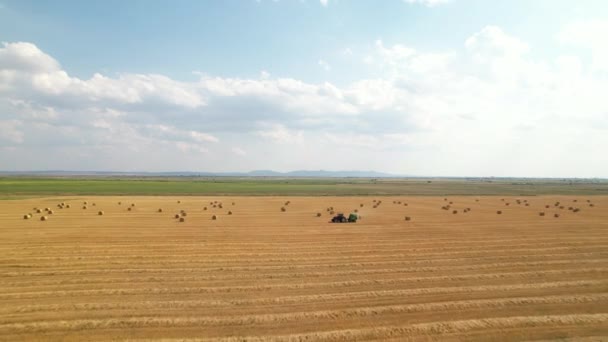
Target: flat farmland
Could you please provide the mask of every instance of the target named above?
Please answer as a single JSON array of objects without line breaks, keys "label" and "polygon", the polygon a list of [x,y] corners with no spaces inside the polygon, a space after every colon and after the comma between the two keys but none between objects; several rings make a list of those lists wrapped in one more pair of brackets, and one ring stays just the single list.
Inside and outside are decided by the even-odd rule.
[{"label": "flat farmland", "polygon": [[[69,196],[0,200],[0,340],[172,340],[279,341],[428,340],[507,341],[563,339],[596,341],[608,339],[608,196],[365,196],[336,197],[158,196]],[[362,218],[355,224],[331,224],[329,208],[348,215],[356,209]],[[35,212],[48,207],[53,214]]]}]

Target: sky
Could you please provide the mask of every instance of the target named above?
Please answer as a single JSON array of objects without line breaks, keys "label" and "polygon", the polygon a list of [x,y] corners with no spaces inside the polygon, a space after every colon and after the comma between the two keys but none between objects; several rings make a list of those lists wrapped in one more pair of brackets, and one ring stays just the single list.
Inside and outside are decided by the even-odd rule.
[{"label": "sky", "polygon": [[0,1],[0,170],[146,171],[373,170],[403,175],[433,176],[526,177],[608,177],[608,1],[534,0],[269,0],[179,1],[112,0],[100,1]]}]

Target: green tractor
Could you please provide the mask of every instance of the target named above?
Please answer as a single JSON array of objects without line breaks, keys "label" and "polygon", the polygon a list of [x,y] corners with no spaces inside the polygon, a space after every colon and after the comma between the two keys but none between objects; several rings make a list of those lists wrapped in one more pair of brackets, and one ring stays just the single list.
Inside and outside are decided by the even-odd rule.
[{"label": "green tractor", "polygon": [[332,218],[331,222],[334,223],[354,223],[357,221],[358,217],[356,214],[352,213],[348,216],[348,218],[342,213],[338,213],[337,215]]}]

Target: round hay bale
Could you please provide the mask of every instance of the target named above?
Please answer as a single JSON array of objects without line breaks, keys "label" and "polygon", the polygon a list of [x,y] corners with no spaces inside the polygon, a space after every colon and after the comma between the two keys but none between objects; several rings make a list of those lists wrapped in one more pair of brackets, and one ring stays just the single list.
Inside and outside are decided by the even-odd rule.
[{"label": "round hay bale", "polygon": [[579,212],[581,210],[578,208],[574,208],[573,211],[575,213]]},{"label": "round hay bale", "polygon": [[286,211],[286,208],[285,207],[281,207],[281,211],[284,212]]},{"label": "round hay bale", "polygon": [[214,204],[213,207],[214,208],[216,208],[218,206]]},{"label": "round hay bale", "polygon": [[221,205],[222,204],[218,205],[218,208],[222,209],[224,207]]},{"label": "round hay bale", "polygon": [[555,213],[554,216],[555,218],[559,218],[560,215],[557,213]]},{"label": "round hay bale", "polygon": [[407,216],[405,216],[405,221],[410,221],[411,219],[411,217]]},{"label": "round hay bale", "polygon": [[120,201],[119,200],[118,205],[122,205],[122,202]]},{"label": "round hay bale", "polygon": [[507,202],[507,203],[504,204],[507,206],[509,206],[511,204]]},{"label": "round hay bale", "polygon": [[131,207],[135,207],[135,203],[133,203],[132,202]]},{"label": "round hay bale", "polygon": [[545,209],[546,207],[547,209],[551,207],[549,205],[545,205]]},{"label": "round hay bale", "polygon": [[353,212],[358,213],[358,210],[356,209],[353,210],[355,211]]},{"label": "round hay bale", "polygon": [[362,203],[361,202],[360,207],[364,207],[364,204]]},{"label": "round hay bale", "polygon": [[49,214],[54,214],[54,211],[53,210],[49,210],[48,213]]},{"label": "round hay bale", "polygon": [[164,209],[160,208],[158,210],[159,214],[161,212],[163,212],[163,210]]},{"label": "round hay bale", "polygon": [[545,213],[543,212],[539,212],[539,216],[545,216]]},{"label": "round hay bale", "polygon": [[23,216],[23,219],[27,219],[26,220],[30,218],[30,215],[27,215],[27,214]]},{"label": "round hay bale", "polygon": [[444,198],[444,201],[447,201],[447,198]]},{"label": "round hay bale", "polygon": [[40,209],[36,209],[36,213],[42,213],[42,210]]},{"label": "round hay bale", "polygon": [[89,202],[85,201],[84,200],[83,205],[88,205],[88,203]]},{"label": "round hay bale", "polygon": [[457,214],[459,212],[457,210],[453,210],[453,214]]},{"label": "round hay bale", "polygon": [[497,213],[497,214],[501,215],[499,214],[502,214],[502,211],[498,210]]},{"label": "round hay bale", "polygon": [[317,213],[316,216],[317,217],[321,217],[322,216],[321,213]]},{"label": "round hay bale", "polygon": [[179,220],[179,222],[185,222],[185,218],[183,217],[182,216]]},{"label": "round hay bale", "polygon": [[332,209],[332,211],[330,211],[330,215],[333,215],[335,213]]},{"label": "round hay bale", "polygon": [[176,202],[179,204],[182,202],[179,200]]},{"label": "round hay bale", "polygon": [[213,215],[212,218],[212,220],[217,220],[217,216],[215,215]]},{"label": "round hay bale", "polygon": [[235,202],[232,202],[233,207],[235,204]]},{"label": "round hay bale", "polygon": [[448,203],[451,205],[454,203],[451,201]]},{"label": "round hay bale", "polygon": [[128,207],[128,211],[132,211],[132,207]]},{"label": "round hay bale", "polygon": [[104,211],[99,211],[98,214],[100,216],[104,215]]},{"label": "round hay bale", "polygon": [[575,203],[579,200],[576,199],[574,199],[573,202]]},{"label": "round hay bale", "polygon": [[588,205],[590,206],[588,207],[594,207],[594,204],[592,203]]},{"label": "round hay bale", "polygon": [[82,209],[86,210],[87,208],[86,204],[85,206],[82,207]]},{"label": "round hay bale", "polygon": [[67,203],[66,208],[71,208],[70,204],[68,204]]},{"label": "round hay bale", "polygon": [[568,206],[568,210],[572,211],[573,209],[574,208],[570,206],[569,208]]},{"label": "round hay bale", "polygon": [[408,203],[403,203],[404,206],[408,206]]},{"label": "round hay bale", "polygon": [[180,215],[179,214],[175,214],[174,217],[175,219],[179,219],[180,217]]},{"label": "round hay bale", "polygon": [[92,203],[92,206],[96,206],[96,203]]},{"label": "round hay bale", "polygon": [[525,206],[529,206],[529,203],[525,203]]},{"label": "round hay bale", "polygon": [[42,221],[46,221],[48,219],[47,216],[41,216],[40,219]]},{"label": "round hay bale", "polygon": [[373,199],[373,202],[376,202],[376,199]]},{"label": "round hay bale", "polygon": [[564,206],[558,206],[560,207],[558,208],[563,210],[564,208]]},{"label": "round hay bale", "polygon": [[182,212],[181,215],[182,217],[186,217],[187,215],[187,213],[186,212]]},{"label": "round hay bale", "polygon": [[204,207],[203,210],[206,210],[204,211],[208,210],[207,207]]},{"label": "round hay bale", "polygon": [[228,215],[232,215],[232,211],[228,211]]}]

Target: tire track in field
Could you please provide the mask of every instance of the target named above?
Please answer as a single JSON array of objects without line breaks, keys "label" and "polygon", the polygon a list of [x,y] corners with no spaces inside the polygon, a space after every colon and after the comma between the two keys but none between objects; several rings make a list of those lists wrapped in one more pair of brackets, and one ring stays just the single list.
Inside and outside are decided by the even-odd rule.
[{"label": "tire track in field", "polygon": [[[62,262],[61,265],[83,265],[101,263],[105,261],[128,260],[163,260],[169,258],[203,258],[217,263],[239,262],[261,262],[259,263],[281,261],[292,262],[306,260],[358,259],[369,258],[412,257],[410,256],[425,257],[465,254],[472,253],[470,246],[456,250],[436,248],[389,250],[370,250],[343,252],[305,253],[238,253],[232,254],[186,253],[160,254],[156,253],[150,254],[120,254],[81,256],[75,257],[67,256],[12,258],[1,258],[0,263],[9,263],[13,262],[26,263],[48,267],[43,261]],[[608,245],[590,245],[548,247],[516,249],[505,246],[501,249],[476,249],[474,254],[492,253],[521,252],[517,254],[533,254],[537,251],[560,251],[566,254],[584,253],[583,251],[598,249],[598,253],[608,251]],[[192,259],[184,259],[187,261]],[[64,262],[71,261],[71,263]]]},{"label": "tire track in field", "polygon": [[[608,293],[592,293],[594,294],[558,295],[480,299],[453,301],[429,302],[410,304],[382,305],[375,305],[371,307],[362,307],[334,310],[307,311],[302,314],[308,315],[305,319],[318,318],[327,318],[336,319],[340,316],[352,317],[356,316],[361,317],[377,315],[385,313],[410,313],[426,311],[444,310],[485,309],[495,309],[510,306],[515,306],[557,304],[581,304],[608,301]],[[149,310],[153,309],[162,310],[177,310],[207,308],[230,307],[234,306],[231,302],[215,300],[185,300],[181,301],[145,301],[133,302],[99,303],[52,304],[42,305],[30,305],[13,308],[12,313],[62,312],[86,311],[88,312],[118,310]],[[282,315],[288,317],[292,314],[299,314],[290,312]],[[300,316],[296,319],[304,318]]]},{"label": "tire track in field", "polygon": [[[289,265],[253,266],[198,267],[193,267],[187,268],[183,267],[159,268],[121,268],[95,269],[35,271],[19,272],[6,272],[0,275],[2,277],[43,276],[74,275],[109,274],[116,273],[166,273],[189,272],[241,272],[280,271],[290,271],[306,269],[318,269],[322,268],[335,269],[363,267],[381,267],[387,265],[412,265],[411,261],[403,261],[371,262],[327,264]],[[407,267],[393,268],[397,272],[431,272],[457,270],[482,270],[498,268],[515,267],[535,267],[551,265],[573,265],[607,263],[608,259],[601,258],[599,259],[566,259],[543,261],[517,262],[505,262],[470,265],[436,266]],[[353,272],[359,272],[363,270],[357,270]]]},{"label": "tire track in field", "polygon": [[[524,279],[528,280],[535,279],[544,279],[550,276],[562,276],[565,278],[575,275],[589,275],[594,274],[601,275],[608,274],[608,268],[574,268],[576,269],[558,270],[526,271],[524,272],[508,272],[456,275],[412,277],[393,277],[386,279],[374,278],[376,279],[350,280],[327,282],[308,282],[304,284],[297,282],[296,286],[302,289],[316,287],[348,287],[377,285],[381,286],[390,285],[401,285],[409,283],[446,282],[468,281],[475,280],[493,280]],[[193,282],[198,283],[204,279],[198,277],[182,277],[178,278],[149,278],[140,280],[131,278],[127,280],[121,279],[114,279],[114,281],[91,281],[85,284],[95,285],[97,287],[102,284],[124,284],[122,285],[138,284],[138,285],[151,283],[156,284],[159,282],[175,284],[182,282]],[[39,289],[33,292],[32,288],[41,287],[38,285],[22,286],[13,288],[22,292],[10,292],[11,288],[0,288],[0,292],[7,295],[27,292],[29,293],[44,292]],[[274,286],[277,288],[290,288],[295,284],[283,283],[277,284],[263,284],[257,283],[256,286]],[[70,290],[65,289],[65,284],[51,284],[51,286],[56,286],[61,285],[65,292]],[[286,277],[281,280],[290,280],[295,277]],[[79,288],[71,290],[81,291],[86,290]],[[390,274],[396,274],[393,272],[386,272]],[[242,283],[242,279],[236,278]],[[80,282],[75,285],[82,285]],[[225,285],[224,288],[230,288]]]},{"label": "tire track in field", "polygon": [[577,314],[530,316],[517,316],[511,317],[489,318],[422,323],[400,326],[381,327],[360,329],[351,329],[328,331],[319,331],[301,334],[241,336],[219,338],[183,339],[160,339],[165,342],[176,341],[191,342],[195,341],[206,342],[212,341],[223,342],[259,342],[263,341],[276,342],[313,341],[347,341],[379,339],[389,339],[419,336],[426,338],[449,335],[464,334],[476,331],[534,328],[544,328],[568,326],[581,326],[604,325],[608,324],[608,314],[602,313],[598,314]]},{"label": "tire track in field", "polygon": [[597,301],[603,302],[608,300],[608,294],[601,295],[539,297],[514,298],[483,300],[453,301],[447,302],[383,306],[336,310],[326,310],[303,312],[295,312],[276,314],[255,314],[223,317],[219,316],[177,317],[141,317],[119,318],[63,320],[49,321],[40,321],[24,323],[12,323],[0,324],[0,332],[8,333],[41,332],[57,330],[66,331],[88,329],[127,329],[153,327],[215,326],[232,326],[262,324],[277,324],[308,320],[345,320],[349,318],[366,318],[388,314],[406,314],[431,311],[435,312],[450,311],[497,309],[529,305],[564,304],[582,304]]},{"label": "tire track in field", "polygon": [[[35,260],[0,259],[0,267],[9,265],[2,265],[1,263],[19,262],[24,267],[53,267],[95,266],[111,264],[116,265],[137,265],[156,264],[160,265],[169,264],[189,263],[226,264],[232,263],[243,264],[258,264],[283,262],[287,263],[308,262],[326,262],[342,260],[412,258],[412,257],[432,259],[452,255],[464,255],[473,258],[487,255],[500,256],[504,254],[511,255],[512,253],[532,255],[540,255],[536,252],[562,252],[559,254],[593,253],[608,254],[608,245],[585,247],[565,247],[514,249],[488,250],[464,251],[441,251],[430,253],[421,253],[414,250],[393,254],[360,255],[316,257],[287,257],[280,255],[274,258],[261,258],[247,257],[243,259],[223,259],[203,254],[199,255],[170,255],[150,257],[144,257],[137,255],[125,257],[85,258],[81,261],[77,259],[64,259],[60,258],[48,259],[51,263],[34,263]],[[179,257],[181,260],[166,260],[167,257]],[[59,262],[63,260],[70,260],[70,262]]]},{"label": "tire track in field", "polygon": [[[233,251],[241,251],[245,249],[260,249],[266,248],[273,251],[280,250],[290,251],[299,250],[320,249],[325,250],[329,248],[338,250],[344,247],[353,248],[368,248],[372,246],[378,248],[389,246],[416,248],[416,242],[423,242],[419,245],[427,246],[448,245],[460,246],[469,245],[476,248],[480,245],[492,245],[503,246],[508,243],[515,242],[535,245],[535,241],[543,242],[555,241],[559,242],[570,241],[586,241],[593,242],[607,237],[603,231],[596,235],[591,235],[585,230],[585,236],[581,237],[580,233],[566,234],[561,234],[556,238],[547,237],[545,232],[540,233],[536,236],[530,236],[524,239],[520,238],[496,239],[482,237],[478,239],[470,238],[459,240],[448,238],[444,239],[434,238],[408,239],[407,243],[396,242],[392,239],[375,240],[366,238],[366,242],[349,244],[348,239],[343,239],[343,243],[330,243],[318,240],[318,236],[305,241],[283,241],[279,243],[274,241],[264,242],[222,242],[220,250]],[[144,247],[137,243],[116,244],[106,240],[103,244],[80,244],[76,246],[41,243],[37,245],[33,243],[23,244],[16,243],[13,247],[0,247],[0,251],[23,251],[34,250],[32,255],[36,255],[41,252],[55,253],[56,250],[63,250],[69,252],[74,252],[85,249],[100,254],[111,249],[150,252],[155,251],[159,248],[167,248],[173,250],[188,250],[188,246],[197,246],[196,250],[206,247],[219,247],[219,243],[194,243],[187,240],[169,240],[165,243],[148,244]],[[378,244],[374,241],[383,241]],[[228,246],[236,246],[232,249]]]},{"label": "tire track in field", "polygon": [[[347,281],[341,282],[289,284],[263,285],[230,286],[220,287],[206,287],[202,286],[175,288],[164,287],[146,288],[127,288],[62,291],[64,290],[23,292],[19,293],[0,293],[0,300],[15,299],[57,298],[61,297],[104,296],[160,295],[213,294],[243,292],[266,292],[279,289],[286,290],[297,290],[317,288],[333,289],[354,286]],[[317,296],[321,298],[339,298],[350,295],[352,300],[359,296],[364,298],[387,295],[410,295],[436,293],[450,293],[473,292],[496,290],[529,289],[562,286],[577,286],[608,285],[608,280],[586,280],[546,282],[522,284],[496,285],[441,287],[435,287],[389,290],[349,292],[309,295],[301,295],[302,299],[308,296]]]}]

